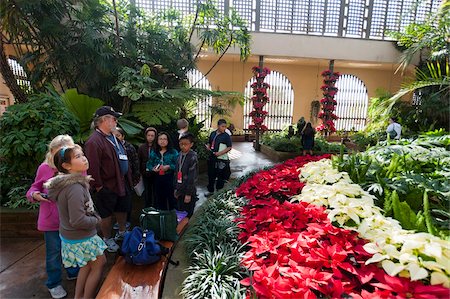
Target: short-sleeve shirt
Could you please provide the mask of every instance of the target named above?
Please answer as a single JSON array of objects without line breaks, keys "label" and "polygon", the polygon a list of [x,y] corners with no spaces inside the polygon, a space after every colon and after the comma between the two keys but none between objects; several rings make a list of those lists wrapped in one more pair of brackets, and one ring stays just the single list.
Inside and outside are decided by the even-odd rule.
[{"label": "short-sleeve shirt", "polygon": [[219,150],[220,144],[225,144],[227,148],[228,147],[232,147],[232,143],[230,135],[225,132],[220,134],[217,133],[217,131],[215,131],[210,134],[208,143],[210,144],[212,153],[213,152],[218,152]]}]

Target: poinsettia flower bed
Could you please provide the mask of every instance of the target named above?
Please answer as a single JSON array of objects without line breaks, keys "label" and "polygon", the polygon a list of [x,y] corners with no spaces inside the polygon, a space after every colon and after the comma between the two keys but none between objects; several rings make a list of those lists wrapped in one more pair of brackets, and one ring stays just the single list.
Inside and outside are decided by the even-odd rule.
[{"label": "poinsettia flower bed", "polygon": [[238,238],[242,242],[248,244],[248,249],[241,263],[252,272],[251,276],[242,280],[243,285],[252,287],[258,298],[447,298],[449,289],[439,286],[426,286],[422,282],[400,277],[391,277],[382,269],[372,264],[365,264],[373,256],[363,248],[368,242],[358,237],[358,232],[334,226],[329,219],[324,207],[305,202],[291,203],[287,200],[292,196],[300,193],[305,183],[298,180],[299,168],[310,161],[317,161],[325,157],[299,157],[268,170],[259,172],[240,186],[236,192],[238,196],[245,196],[250,202],[242,209],[238,226],[241,230]]},{"label": "poinsettia flower bed", "polygon": [[414,281],[428,279],[432,285],[441,285],[450,286],[450,242],[441,239],[428,233],[417,233],[413,231],[403,229],[398,221],[382,214],[382,210],[374,205],[375,197],[361,188],[358,184],[353,184],[346,172],[340,172],[333,168],[330,159],[306,164],[301,170],[300,178],[302,182],[307,182],[307,186],[302,190],[302,194],[293,197],[291,201],[300,201],[326,207],[329,220],[337,223],[341,227],[357,231],[360,237],[371,241],[363,247],[374,256],[365,263],[381,263],[382,268],[390,275],[407,277]]}]

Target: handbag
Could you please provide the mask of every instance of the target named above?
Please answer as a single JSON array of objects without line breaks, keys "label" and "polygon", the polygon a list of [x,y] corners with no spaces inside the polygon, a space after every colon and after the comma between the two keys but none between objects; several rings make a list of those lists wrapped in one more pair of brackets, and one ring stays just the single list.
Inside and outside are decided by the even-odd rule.
[{"label": "handbag", "polygon": [[140,216],[140,225],[143,229],[152,230],[158,240],[175,241],[179,238],[176,229],[178,224],[176,210],[159,210],[152,207],[148,208],[144,208]]},{"label": "handbag", "polygon": [[122,245],[121,250],[125,258],[126,262],[137,265],[147,265],[152,264],[157,262],[161,259],[161,255],[165,254],[162,249],[165,251],[169,251],[167,249],[161,246],[156,242],[155,237],[153,231],[143,230],[139,227],[134,227],[132,231],[126,233]]}]

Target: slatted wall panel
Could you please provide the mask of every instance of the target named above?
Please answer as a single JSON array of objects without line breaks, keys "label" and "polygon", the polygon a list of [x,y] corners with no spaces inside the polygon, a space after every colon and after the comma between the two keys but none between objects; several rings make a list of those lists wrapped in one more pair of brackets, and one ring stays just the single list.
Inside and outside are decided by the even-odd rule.
[{"label": "slatted wall panel", "polygon": [[[267,126],[270,131],[277,131],[281,130],[292,123],[292,119],[294,99],[294,92],[291,84],[288,78],[279,72],[273,71],[265,78],[264,82],[268,83],[271,86],[268,91],[269,102],[264,106],[263,110],[268,111],[268,113],[263,124]],[[254,82],[253,78],[248,81],[245,90],[245,95],[247,99],[244,106],[244,127],[246,130],[251,123],[252,125],[252,118],[248,115],[253,109],[251,100],[250,99],[253,95],[253,89],[249,86]]]},{"label": "slatted wall panel", "polygon": [[368,97],[367,90],[363,82],[355,76],[347,74],[343,74],[339,78],[336,83],[338,91],[335,97],[337,104],[335,114],[340,118],[334,122],[337,130],[352,131],[357,131],[361,130],[365,127],[367,115],[368,103]]},{"label": "slatted wall panel", "polygon": [[[194,108],[194,113],[197,117],[197,122],[204,121],[205,128],[210,128],[211,124],[211,110],[210,108],[212,104],[212,97],[210,96],[198,100],[197,103],[195,110]],[[195,86],[197,88],[209,90],[212,90],[211,85],[208,79],[203,77],[203,75],[199,70],[193,69],[188,72],[187,75],[190,86],[194,84],[199,81]]]},{"label": "slatted wall panel", "polygon": [[[443,0],[217,0],[217,6],[226,16],[231,8],[235,9],[238,13],[247,23],[248,28],[253,31],[334,36],[359,38],[382,39],[391,39],[385,32],[390,31],[402,31],[405,27],[413,22],[424,22],[430,13],[436,12]],[[150,11],[157,11],[169,8],[175,8],[181,10],[183,15],[194,13],[197,0],[136,0],[137,6]]]},{"label": "slatted wall panel", "polygon": [[365,17],[366,10],[366,0],[347,0],[348,2],[345,8],[345,15],[347,16],[344,20],[344,36],[349,37],[362,37],[365,31],[366,27],[366,15]]},{"label": "slatted wall panel", "polygon": [[30,92],[31,90],[31,84],[27,77],[27,76],[23,68],[18,62],[17,60],[10,58],[8,58],[8,63],[13,73],[18,85],[26,92]]}]

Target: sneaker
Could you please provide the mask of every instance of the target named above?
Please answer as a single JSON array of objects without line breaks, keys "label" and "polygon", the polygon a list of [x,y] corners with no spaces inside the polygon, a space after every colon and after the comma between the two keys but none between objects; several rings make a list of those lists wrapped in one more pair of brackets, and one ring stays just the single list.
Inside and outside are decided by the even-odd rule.
[{"label": "sneaker", "polygon": [[123,231],[123,232],[118,231],[116,234],[114,239],[116,240],[114,241],[119,241],[123,240],[125,235],[127,231]]},{"label": "sneaker", "polygon": [[74,276],[70,277],[72,276],[67,276],[66,280],[68,281],[72,281],[77,279],[77,276]]},{"label": "sneaker", "polygon": [[53,298],[57,299],[62,298],[67,296],[67,293],[61,285],[59,285],[53,288],[49,289],[48,289],[52,297]]},{"label": "sneaker", "polygon": [[[116,222],[113,226],[113,230],[119,230],[119,224]],[[126,230],[129,230],[131,226],[131,223],[130,222],[126,222]]]},{"label": "sneaker", "polygon": [[107,246],[108,246],[106,250],[109,252],[113,253],[118,251],[120,247],[117,244],[114,239],[115,238],[109,238],[111,239],[104,240]]}]

